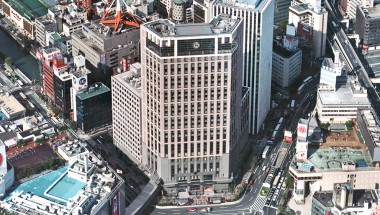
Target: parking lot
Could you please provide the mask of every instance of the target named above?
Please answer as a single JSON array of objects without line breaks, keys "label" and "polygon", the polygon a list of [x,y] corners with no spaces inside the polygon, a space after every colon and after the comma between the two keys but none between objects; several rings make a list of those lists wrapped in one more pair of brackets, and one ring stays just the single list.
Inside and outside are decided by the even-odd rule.
[{"label": "parking lot", "polygon": [[8,159],[11,163],[19,161],[34,155],[37,153],[33,148],[29,147],[25,151],[17,152],[11,157],[8,158]]},{"label": "parking lot", "polygon": [[35,144],[31,143],[23,147],[18,147],[20,148],[15,147],[7,151],[7,157],[9,161],[16,169],[20,169],[29,168],[43,162],[45,160],[50,157],[59,157],[54,152],[51,147],[47,144],[43,144],[38,146],[34,146],[34,145]]}]

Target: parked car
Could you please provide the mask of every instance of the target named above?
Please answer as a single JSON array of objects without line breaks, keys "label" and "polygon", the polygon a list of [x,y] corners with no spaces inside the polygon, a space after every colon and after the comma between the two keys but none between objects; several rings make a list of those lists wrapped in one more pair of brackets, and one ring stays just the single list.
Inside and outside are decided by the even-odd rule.
[{"label": "parked car", "polygon": [[188,208],[188,212],[194,212],[198,210],[195,208]]},{"label": "parked car", "polygon": [[208,207],[200,209],[200,212],[204,212],[208,213],[212,211],[212,208]]}]

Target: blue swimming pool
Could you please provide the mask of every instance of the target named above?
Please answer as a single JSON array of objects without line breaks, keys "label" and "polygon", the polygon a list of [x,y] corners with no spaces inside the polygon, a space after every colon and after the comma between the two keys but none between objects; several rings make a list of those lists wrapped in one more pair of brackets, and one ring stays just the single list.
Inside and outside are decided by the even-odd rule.
[{"label": "blue swimming pool", "polygon": [[0,121],[6,120],[7,119],[6,115],[2,112],[0,112]]},{"label": "blue swimming pool", "polygon": [[68,200],[77,194],[78,191],[82,189],[85,185],[86,184],[82,182],[74,179],[69,178],[67,174],[57,182],[47,193],[48,194],[57,197],[61,199]]},{"label": "blue swimming pool", "polygon": [[[84,187],[85,183],[67,177],[67,167],[63,167],[61,168],[37,178],[24,183],[17,187],[13,192],[18,192],[22,191],[25,193],[30,193],[47,199],[55,202],[59,204],[66,205],[65,201],[76,195],[78,191]],[[6,200],[12,195],[10,193]],[[47,195],[43,194],[47,191]],[[57,196],[59,198],[53,198]],[[58,182],[56,181],[61,178]],[[53,188],[51,186],[54,184]]]}]

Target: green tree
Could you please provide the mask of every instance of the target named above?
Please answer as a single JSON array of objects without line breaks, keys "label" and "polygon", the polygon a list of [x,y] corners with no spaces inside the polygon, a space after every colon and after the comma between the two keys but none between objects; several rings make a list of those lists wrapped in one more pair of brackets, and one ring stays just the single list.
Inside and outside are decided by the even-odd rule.
[{"label": "green tree", "polygon": [[4,63],[11,67],[13,66],[13,59],[11,57],[7,57],[4,62],[6,62]]},{"label": "green tree", "polygon": [[352,129],[354,125],[353,121],[349,120],[351,121],[347,121],[345,124],[348,130],[352,130]]},{"label": "green tree", "polygon": [[35,140],[34,143],[40,145],[38,144],[43,144],[44,143],[44,139],[43,138],[39,138]]},{"label": "green tree", "polygon": [[321,123],[320,127],[322,127],[320,128],[324,130],[328,130],[328,129],[330,125],[328,122],[326,123]]},{"label": "green tree", "polygon": [[25,143],[24,140],[21,139],[17,141],[17,146],[23,146],[27,144]]},{"label": "green tree", "polygon": [[74,130],[76,129],[76,122],[72,120],[71,120],[69,124],[70,128]]},{"label": "green tree", "polygon": [[255,168],[258,160],[258,157],[257,156],[253,156],[252,160],[251,161],[250,168],[253,169]]},{"label": "green tree", "polygon": [[286,29],[286,27],[288,23],[288,20],[285,20],[280,23],[280,27],[284,32]]},{"label": "green tree", "polygon": [[282,205],[279,205],[277,209],[278,211],[278,213],[283,213],[285,209],[286,208]]},{"label": "green tree", "polygon": [[53,106],[52,108],[51,106],[51,110],[54,114],[55,115],[59,114],[59,109],[58,108]]},{"label": "green tree", "polygon": [[291,176],[288,172],[285,180],[285,183],[288,188],[293,189],[294,187],[293,180],[294,180],[292,176]]},{"label": "green tree", "polygon": [[65,125],[58,127],[58,131],[61,132],[62,132],[68,129],[69,128]]}]

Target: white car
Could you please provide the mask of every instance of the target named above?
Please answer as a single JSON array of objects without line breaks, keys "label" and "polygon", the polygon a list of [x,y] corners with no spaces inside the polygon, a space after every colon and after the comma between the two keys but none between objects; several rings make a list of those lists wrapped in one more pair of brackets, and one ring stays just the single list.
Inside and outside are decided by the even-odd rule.
[{"label": "white car", "polygon": [[265,171],[266,170],[266,166],[263,166],[262,171]]}]

